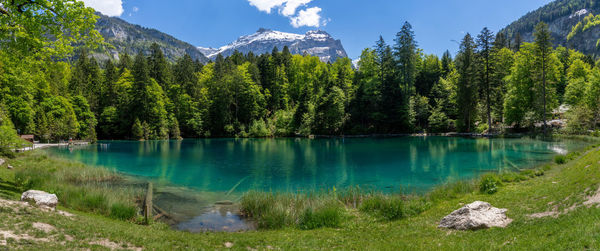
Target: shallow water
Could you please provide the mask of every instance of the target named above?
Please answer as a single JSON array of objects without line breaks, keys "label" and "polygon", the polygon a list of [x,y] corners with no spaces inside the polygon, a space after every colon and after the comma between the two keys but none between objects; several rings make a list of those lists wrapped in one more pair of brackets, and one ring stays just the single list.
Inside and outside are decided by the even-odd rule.
[{"label": "shallow water", "polygon": [[48,150],[51,154],[89,164],[113,168],[122,173],[156,181],[168,185],[172,191],[164,191],[157,196],[157,204],[181,216],[179,228],[195,231],[211,225],[215,228],[236,228],[238,222],[235,213],[215,213],[210,204],[218,200],[236,200],[242,192],[250,190],[281,191],[307,191],[355,186],[367,187],[389,192],[402,191],[407,192],[421,192],[444,182],[473,178],[484,172],[523,169],[551,161],[554,155],[563,154],[586,147],[587,143],[572,140],[544,141],[526,138],[516,139],[480,139],[452,137],[401,137],[390,138],[303,139],[295,138],[261,139],[204,139],[177,141],[153,141],[141,142],[119,141],[102,141],[95,145],[72,148],[53,148]]}]

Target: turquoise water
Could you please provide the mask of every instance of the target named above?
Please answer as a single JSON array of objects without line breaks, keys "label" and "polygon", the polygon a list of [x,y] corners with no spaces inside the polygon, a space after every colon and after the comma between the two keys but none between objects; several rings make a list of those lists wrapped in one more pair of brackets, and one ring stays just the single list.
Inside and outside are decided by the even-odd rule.
[{"label": "turquoise water", "polygon": [[532,167],[552,160],[554,155],[561,154],[584,147],[585,143],[567,140],[552,142],[529,139],[477,139],[450,137],[401,137],[397,138],[304,139],[289,138],[273,139],[206,139],[175,141],[151,141],[147,142],[105,141],[95,145],[73,148],[56,148],[47,150],[52,154],[93,165],[111,167],[122,173],[165,182],[172,185],[208,192],[225,193],[231,190],[237,193],[253,189],[279,191],[305,191],[347,187],[356,185],[387,191],[423,191],[444,182],[476,177],[483,172],[509,170]]}]

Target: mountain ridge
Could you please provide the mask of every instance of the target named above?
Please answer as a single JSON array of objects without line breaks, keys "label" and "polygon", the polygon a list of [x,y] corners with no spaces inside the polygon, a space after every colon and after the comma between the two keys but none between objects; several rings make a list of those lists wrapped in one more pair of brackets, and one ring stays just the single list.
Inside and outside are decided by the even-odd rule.
[{"label": "mountain ridge", "polygon": [[99,18],[96,24],[96,28],[104,38],[106,42],[116,47],[94,52],[95,57],[101,59],[107,59],[109,58],[118,59],[120,53],[126,53],[134,55],[141,51],[143,53],[147,55],[150,51],[150,46],[154,43],[159,44],[165,55],[170,61],[174,61],[186,54],[190,55],[193,59],[205,63],[209,61],[207,57],[193,45],[178,39],[170,35],[156,29],[143,27],[142,26],[130,23],[120,18],[106,16],[100,13],[95,13]]},{"label": "mountain ridge", "polygon": [[318,57],[325,62],[332,62],[340,58],[348,57],[340,39],[336,40],[329,34],[322,30],[312,30],[302,34],[289,33],[262,28],[260,28],[256,33],[242,36],[233,42],[219,48],[215,48],[197,47],[199,51],[203,53],[210,59],[214,59],[220,54],[226,57],[231,55],[236,51],[243,53],[253,52],[255,54],[261,54],[270,53],[274,47],[281,49],[286,45],[292,54],[307,54]]},{"label": "mountain ridge", "polygon": [[600,36],[600,26],[594,27],[578,34],[569,40],[567,38],[573,27],[583,20],[588,15],[593,14],[595,15],[600,14],[600,2],[596,1],[582,0],[556,0],[537,9],[528,13],[505,27],[500,32],[506,34],[513,44],[518,33],[523,42],[533,42],[535,25],[542,21],[548,24],[555,46],[563,46],[574,49],[586,54],[596,54],[598,50],[596,43]]}]

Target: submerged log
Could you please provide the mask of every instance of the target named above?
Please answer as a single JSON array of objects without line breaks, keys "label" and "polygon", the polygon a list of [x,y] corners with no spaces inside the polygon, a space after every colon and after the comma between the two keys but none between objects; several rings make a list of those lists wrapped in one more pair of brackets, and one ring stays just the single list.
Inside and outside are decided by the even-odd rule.
[{"label": "submerged log", "polygon": [[170,219],[173,219],[173,216],[172,216],[164,210],[155,205],[154,204],[153,209],[159,214],[154,218],[155,220],[160,218],[163,217]]},{"label": "submerged log", "polygon": [[150,221],[153,217],[152,213],[153,205],[152,206],[153,188],[152,183],[149,182],[146,196],[144,203],[144,215],[145,223],[149,225]]}]

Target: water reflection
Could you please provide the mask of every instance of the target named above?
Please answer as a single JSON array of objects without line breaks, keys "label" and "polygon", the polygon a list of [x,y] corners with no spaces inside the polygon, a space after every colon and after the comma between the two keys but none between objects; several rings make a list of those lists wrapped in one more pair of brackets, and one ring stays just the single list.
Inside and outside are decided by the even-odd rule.
[{"label": "water reflection", "polygon": [[48,149],[51,153],[90,164],[111,167],[128,174],[162,180],[166,183],[207,191],[225,193],[231,191],[235,194],[252,189],[283,191],[301,191],[360,185],[381,189],[388,188],[422,191],[447,181],[474,177],[482,172],[522,169],[550,161],[555,154],[562,154],[586,145],[578,141],[566,141],[555,142],[526,139],[479,139],[436,137],[405,137],[398,138],[324,139],[206,139],[175,141],[150,141],[142,142],[106,141],[96,145],[75,148],[70,151],[66,149]]}]

